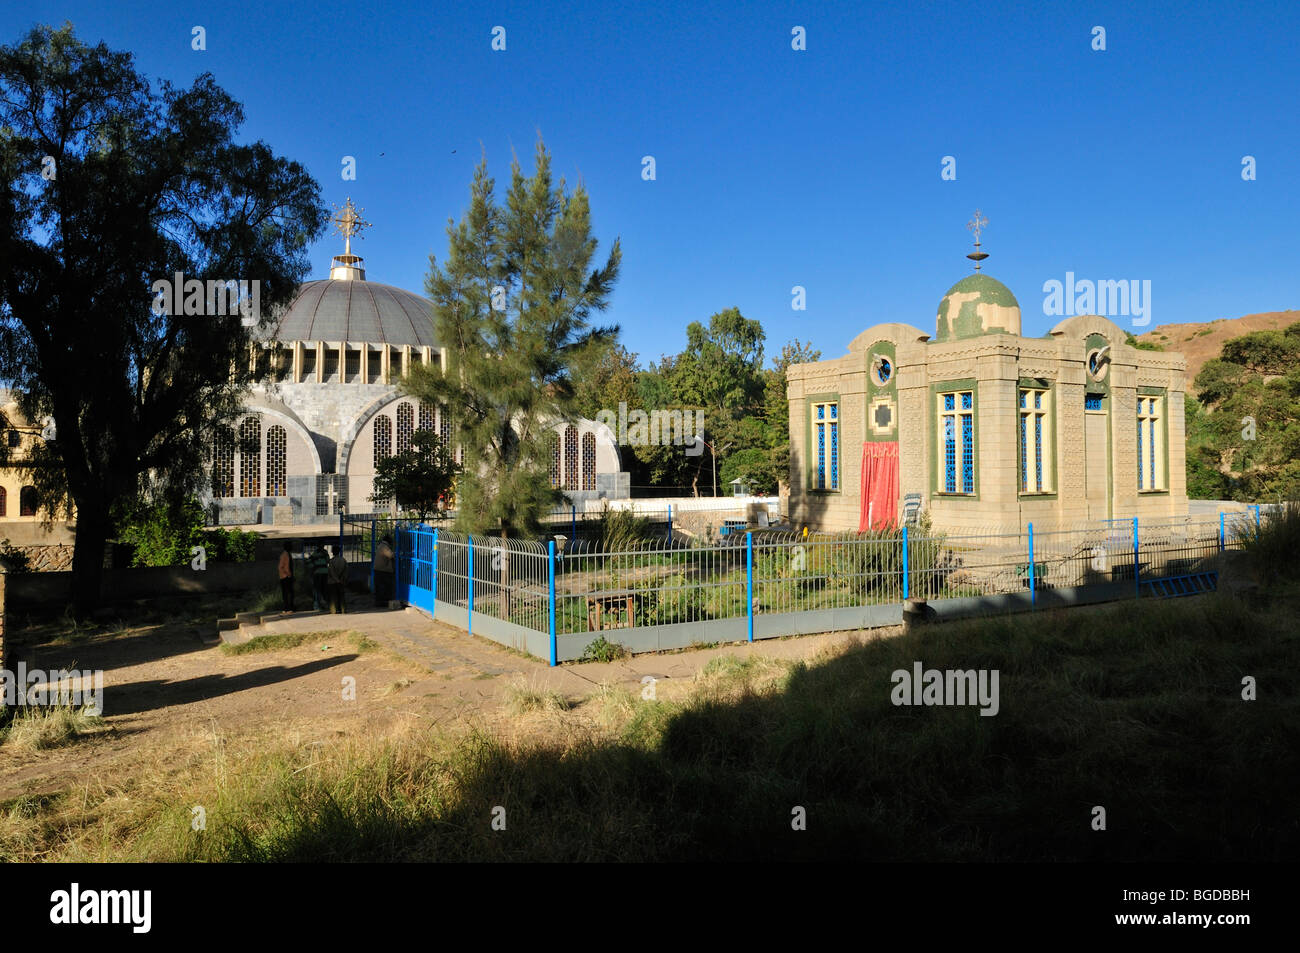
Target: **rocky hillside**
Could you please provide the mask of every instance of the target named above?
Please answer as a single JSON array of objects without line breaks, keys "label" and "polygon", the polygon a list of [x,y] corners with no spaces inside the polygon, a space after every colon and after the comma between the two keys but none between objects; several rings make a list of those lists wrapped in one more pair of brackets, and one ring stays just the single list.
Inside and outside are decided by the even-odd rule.
[{"label": "rocky hillside", "polygon": [[1254,314],[1232,319],[1218,319],[1213,322],[1159,325],[1138,337],[1138,341],[1155,343],[1165,350],[1179,352],[1186,358],[1188,391],[1193,392],[1192,382],[1203,365],[1208,361],[1219,356],[1223,344],[1228,340],[1254,331],[1283,328],[1300,320],[1300,311],[1289,310]]}]

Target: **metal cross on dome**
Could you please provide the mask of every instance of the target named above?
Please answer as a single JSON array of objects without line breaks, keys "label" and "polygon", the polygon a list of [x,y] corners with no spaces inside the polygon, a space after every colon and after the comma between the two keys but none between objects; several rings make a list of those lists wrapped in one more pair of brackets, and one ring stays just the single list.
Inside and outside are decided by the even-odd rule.
[{"label": "metal cross on dome", "polygon": [[987,226],[988,220],[982,216],[981,211],[977,209],[971,221],[966,226],[973,232],[975,239],[975,251],[966,256],[975,262],[975,272],[980,271],[980,262],[988,257],[987,253],[983,253],[980,249],[980,233],[983,227]]},{"label": "metal cross on dome", "polygon": [[332,221],[336,229],[345,239],[345,254],[350,256],[350,239],[361,232],[365,227],[370,227],[371,223],[364,221],[359,213],[365,209],[357,209],[354,205],[352,200],[349,196],[344,207],[341,211],[336,207],[338,214]]}]

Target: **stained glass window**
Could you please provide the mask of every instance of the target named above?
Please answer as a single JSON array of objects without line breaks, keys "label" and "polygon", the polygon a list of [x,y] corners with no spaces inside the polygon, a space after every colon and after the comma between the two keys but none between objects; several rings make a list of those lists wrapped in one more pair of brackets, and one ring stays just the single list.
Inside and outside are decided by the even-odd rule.
[{"label": "stained glass window", "polygon": [[571,425],[565,428],[564,443],[564,490],[578,490],[578,438],[576,428]]},{"label": "stained glass window", "polygon": [[838,402],[823,402],[813,405],[813,415],[814,439],[816,443],[816,470],[814,484],[815,489],[838,490],[839,477]]},{"label": "stained glass window", "polygon": [[214,442],[213,459],[213,497],[218,498],[234,498],[234,445],[231,438],[218,436]]},{"label": "stained glass window", "polygon": [[582,490],[596,490],[596,445],[594,433],[588,432],[582,435]]},{"label": "stained glass window", "polygon": [[1092,411],[1101,411],[1103,408],[1103,395],[1089,395],[1085,396],[1085,410]]},{"label": "stained glass window", "polygon": [[396,413],[396,453],[401,454],[410,449],[412,435],[414,428],[414,410],[412,404],[405,402],[398,406]]},{"label": "stained glass window", "polygon": [[284,427],[275,424],[267,431],[267,458],[266,465],[267,495],[271,497],[287,497],[286,451],[287,435]]},{"label": "stained glass window", "polygon": [[239,444],[240,496],[245,498],[261,496],[261,453],[262,447],[260,418],[255,416],[246,417],[241,425]]},{"label": "stained glass window", "polygon": [[[1043,492],[1051,490],[1051,478],[1044,460],[1044,446],[1051,424],[1049,413],[1049,389],[1028,388],[1019,390],[1020,419],[1019,452],[1021,492]],[[1029,434],[1032,427],[1033,434],[1032,453]]]},{"label": "stained glass window", "polygon": [[435,428],[435,419],[434,408],[422,400],[419,404],[418,419],[418,429],[433,432]]},{"label": "stained glass window", "polygon": [[[973,404],[973,391],[940,394],[940,419],[943,444],[943,492],[973,494],[975,490],[974,423]],[[959,433],[961,446],[959,462],[958,449]]]},{"label": "stained glass window", "polygon": [[392,455],[392,419],[384,414],[380,414],[375,417],[373,451],[373,464],[377,470],[380,463]]},{"label": "stained glass window", "polygon": [[553,488],[559,488],[561,484],[561,451],[559,433],[550,430],[549,439],[551,452],[550,483]]},{"label": "stained glass window", "polygon": [[1043,474],[1042,448],[1043,442],[1043,415],[1037,415],[1035,421],[1035,458],[1036,490],[1041,493],[1044,489]]}]

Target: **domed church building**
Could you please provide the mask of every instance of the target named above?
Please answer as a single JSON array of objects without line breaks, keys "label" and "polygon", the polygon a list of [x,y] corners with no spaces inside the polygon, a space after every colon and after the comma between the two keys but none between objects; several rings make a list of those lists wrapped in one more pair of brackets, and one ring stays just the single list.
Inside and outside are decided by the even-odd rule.
[{"label": "domed church building", "polygon": [[1017,533],[1030,521],[1045,528],[1098,519],[1185,517],[1184,360],[1180,354],[1140,350],[1126,344],[1127,332],[1103,316],[1081,315],[1065,319],[1040,339],[1022,336],[1020,304],[1009,288],[978,269],[983,258],[976,228],[975,272],[952,286],[939,301],[933,336],[910,324],[890,323],[867,328],[850,343],[845,357],[789,367],[790,509],[795,523],[824,531],[863,530],[900,524],[927,510],[937,530]]},{"label": "domed church building", "polygon": [[[397,383],[410,368],[421,363],[444,367],[448,354],[435,338],[431,303],[420,295],[367,279],[363,259],[351,253],[350,240],[364,226],[350,200],[335,222],[345,238],[345,253],[333,259],[328,279],[307,281],[253,350],[257,379],[242,415],[233,423],[237,439],[214,446],[209,510],[218,524],[294,524],[335,521],[340,513],[395,512],[394,501],[370,501],[377,464],[386,457],[408,449],[415,430],[431,430],[450,440],[451,426],[446,410],[401,394]],[[628,496],[628,474],[621,472],[618,447],[609,429],[591,421],[557,423],[552,481],[575,500]]]}]

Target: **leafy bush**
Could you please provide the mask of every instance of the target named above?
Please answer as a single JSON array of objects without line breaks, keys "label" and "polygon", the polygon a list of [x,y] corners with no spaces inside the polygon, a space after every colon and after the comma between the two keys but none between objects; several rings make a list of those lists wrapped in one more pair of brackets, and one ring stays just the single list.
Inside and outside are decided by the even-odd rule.
[{"label": "leafy bush", "polygon": [[155,567],[188,565],[192,558],[191,547],[203,544],[205,514],[197,500],[190,498],[177,503],[161,502],[143,507],[119,524],[118,535],[120,541],[133,547],[132,565],[138,567]]},{"label": "leafy bush", "polygon": [[219,528],[203,532],[203,538],[208,560],[222,562],[243,562],[252,561],[256,555],[256,547],[259,537],[257,533],[238,530],[227,530]]},{"label": "leafy bush", "polygon": [[131,565],[139,567],[183,566],[191,563],[193,546],[204,546],[208,562],[245,562],[255,559],[258,534],[239,530],[205,529],[205,513],[198,501],[191,498],[178,503],[160,502],[143,508],[119,523],[118,538],[133,548]]},{"label": "leafy bush", "polygon": [[617,643],[606,640],[604,636],[599,636],[587,645],[579,662],[608,662],[624,658],[628,653],[625,647]]}]

